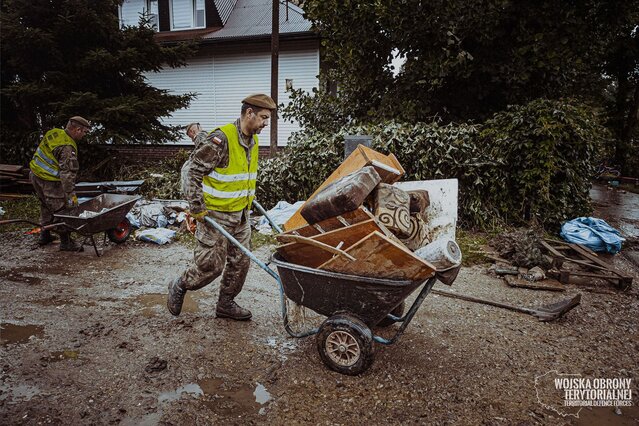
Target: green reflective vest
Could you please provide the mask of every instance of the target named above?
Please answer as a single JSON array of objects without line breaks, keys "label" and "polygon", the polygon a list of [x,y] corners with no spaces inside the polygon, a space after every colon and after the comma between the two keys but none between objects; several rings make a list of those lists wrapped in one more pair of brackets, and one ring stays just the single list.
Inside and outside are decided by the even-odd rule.
[{"label": "green reflective vest", "polygon": [[77,146],[75,141],[66,133],[64,129],[54,128],[46,133],[39,145],[30,163],[30,169],[35,175],[44,180],[53,181],[60,181],[60,170],[58,161],[53,154],[54,149],[60,146],[67,145],[72,145],[77,155]]},{"label": "green reflective vest", "polygon": [[249,165],[245,149],[240,143],[238,130],[233,123],[217,128],[227,136],[229,159],[227,168],[216,168],[208,175],[203,178],[202,182],[203,196],[207,210],[230,212],[240,211],[250,207],[255,195],[259,151],[257,134],[253,136],[254,144],[251,150],[251,160]]}]

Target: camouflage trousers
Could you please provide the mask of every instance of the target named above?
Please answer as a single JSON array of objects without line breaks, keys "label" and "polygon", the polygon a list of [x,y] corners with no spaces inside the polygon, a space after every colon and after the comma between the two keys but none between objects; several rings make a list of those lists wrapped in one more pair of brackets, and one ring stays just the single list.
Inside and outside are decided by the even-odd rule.
[{"label": "camouflage trousers", "polygon": [[[205,223],[198,222],[197,226],[196,237],[198,244],[194,251],[194,262],[181,276],[182,284],[186,290],[197,290],[209,284],[223,273],[220,288],[220,299],[233,300],[240,292],[244,284],[250,265],[250,259],[220,233]],[[209,211],[208,215],[218,222],[222,227],[239,241],[244,247],[249,247],[251,231],[247,212],[230,213]]]},{"label": "camouflage trousers", "polygon": [[30,180],[41,205],[40,224],[45,225],[50,224],[54,222],[54,218],[53,214],[63,209],[66,205],[66,198],[60,181],[49,181],[41,179],[30,172]]}]

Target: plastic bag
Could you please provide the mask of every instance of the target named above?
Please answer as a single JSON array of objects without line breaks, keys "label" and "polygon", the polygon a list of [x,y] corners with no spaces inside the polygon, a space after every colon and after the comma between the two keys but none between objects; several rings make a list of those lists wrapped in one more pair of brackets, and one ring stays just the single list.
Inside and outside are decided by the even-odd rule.
[{"label": "plastic bag", "polygon": [[137,231],[135,235],[137,240],[142,241],[150,242],[162,245],[168,243],[175,235],[177,231],[164,228],[153,228],[140,231]]},{"label": "plastic bag", "polygon": [[596,252],[607,252],[613,254],[618,253],[621,249],[622,242],[626,240],[621,236],[620,232],[613,228],[601,219],[590,217],[578,217],[563,224],[561,230],[560,234],[563,239],[569,242],[583,245]]}]

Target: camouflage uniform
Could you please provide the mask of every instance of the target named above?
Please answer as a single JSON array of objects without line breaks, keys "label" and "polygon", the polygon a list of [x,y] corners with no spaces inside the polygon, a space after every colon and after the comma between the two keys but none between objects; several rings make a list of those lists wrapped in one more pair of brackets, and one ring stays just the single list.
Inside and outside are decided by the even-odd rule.
[{"label": "camouflage uniform", "polygon": [[66,207],[74,192],[76,178],[79,168],[79,164],[75,150],[71,145],[65,145],[57,147],[53,150],[53,154],[59,163],[60,181],[48,181],[40,178],[31,171],[30,178],[37,196],[40,201],[41,205],[40,224],[45,225],[55,222],[53,214],[61,210]]},{"label": "camouflage uniform", "polygon": [[[220,289],[220,300],[231,300],[241,292],[250,264],[250,259],[218,232],[205,223],[198,222],[195,236],[199,244],[194,251],[194,264],[184,271],[180,279],[185,290],[197,290],[209,284],[223,272]],[[229,159],[227,137],[220,129],[208,135],[205,139],[200,139],[201,132],[196,139],[196,147],[190,157],[191,164],[187,174],[185,197],[189,203],[191,212],[196,213],[206,210],[202,192],[202,179],[217,167],[227,167]],[[248,209],[235,212],[222,212],[209,210],[207,214],[219,223],[227,231],[246,247],[249,246],[251,233]],[[245,148],[249,164],[251,149],[255,143],[252,137],[246,137],[239,131],[241,146]],[[233,124],[240,129],[240,119]],[[198,147],[198,138],[201,142]]]}]

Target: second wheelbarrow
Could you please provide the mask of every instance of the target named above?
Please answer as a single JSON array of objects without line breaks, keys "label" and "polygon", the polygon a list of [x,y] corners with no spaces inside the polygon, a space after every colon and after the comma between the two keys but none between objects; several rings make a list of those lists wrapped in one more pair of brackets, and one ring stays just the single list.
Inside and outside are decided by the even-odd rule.
[{"label": "second wheelbarrow", "polygon": [[50,229],[61,228],[69,231],[73,231],[85,237],[85,241],[91,241],[96,255],[100,256],[93,235],[104,231],[104,241],[108,238],[113,242],[119,244],[127,240],[132,230],[132,226],[126,216],[136,202],[142,196],[137,196],[105,193],[90,199],[76,206],[62,210],[54,214],[56,222],[45,226],[28,220],[16,219],[0,221],[0,225],[12,223],[24,222],[39,226],[43,229]]}]

